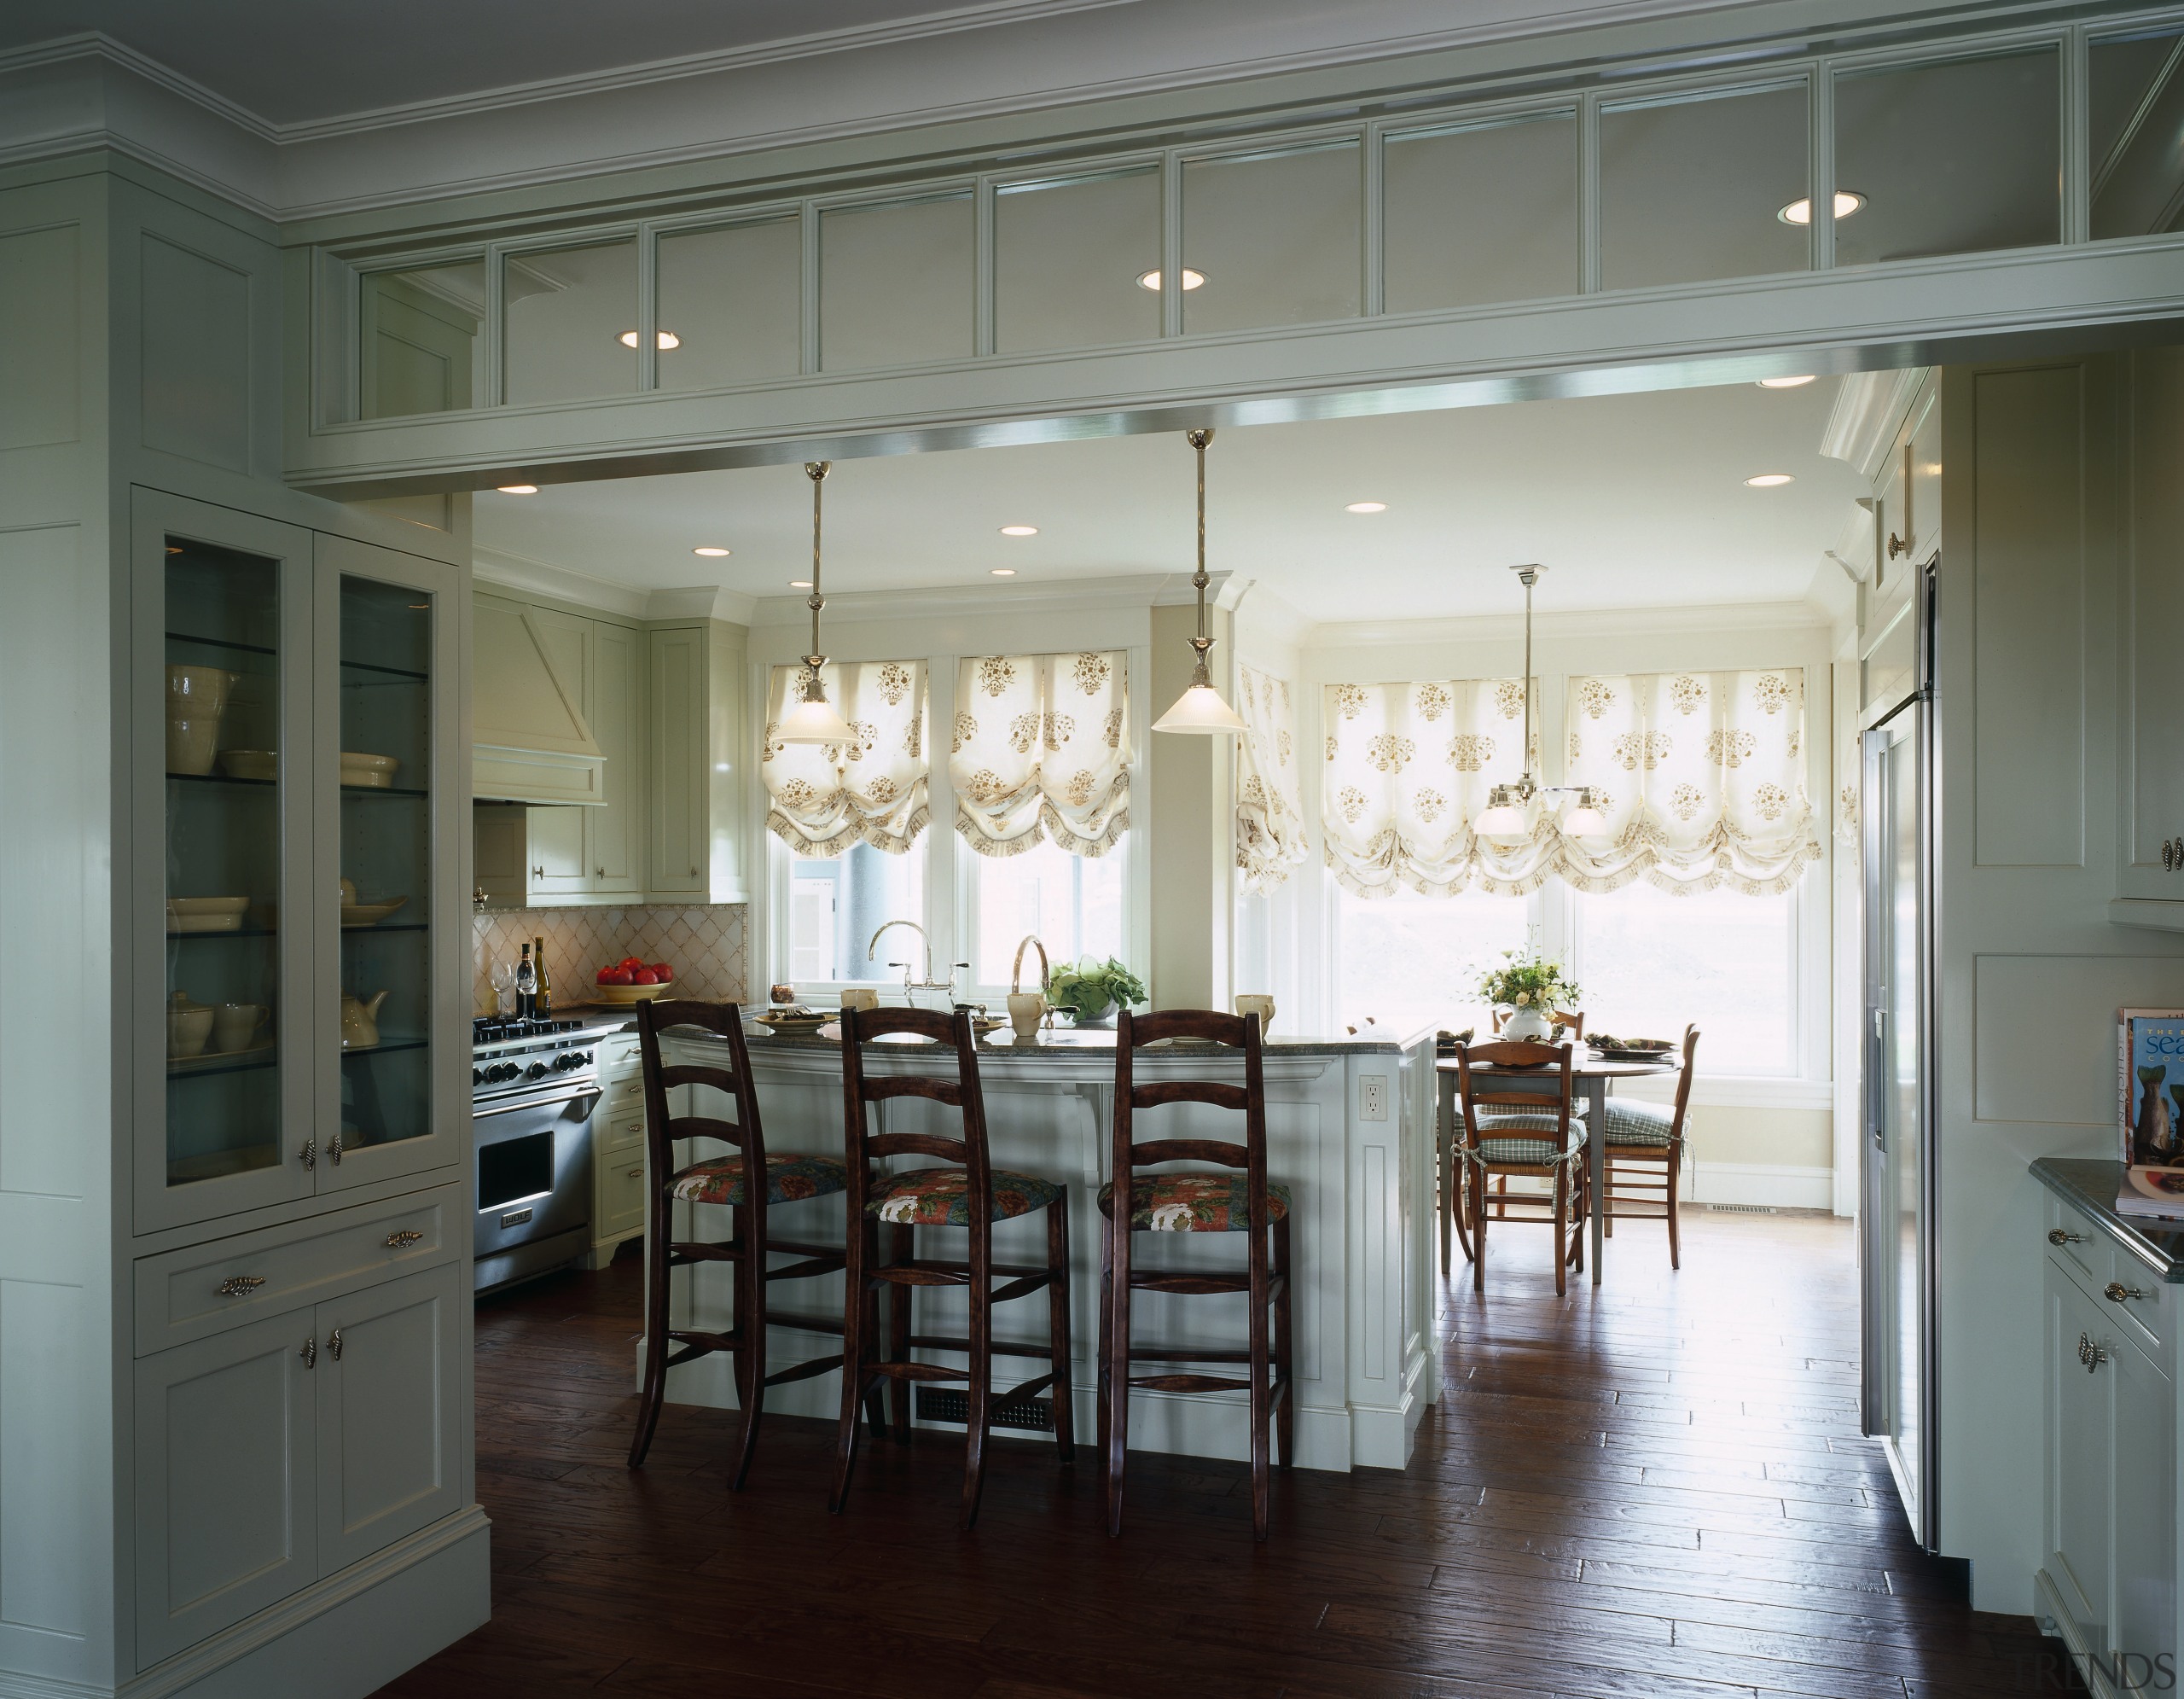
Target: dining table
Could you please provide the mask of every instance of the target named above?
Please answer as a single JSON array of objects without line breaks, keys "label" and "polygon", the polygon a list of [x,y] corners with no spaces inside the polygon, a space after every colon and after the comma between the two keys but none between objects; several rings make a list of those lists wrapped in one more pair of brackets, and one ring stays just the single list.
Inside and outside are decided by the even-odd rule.
[{"label": "dining table", "polygon": [[[1674,1052],[1658,1060],[1605,1056],[1579,1043],[1571,1059],[1572,1095],[1582,1100],[1593,1207],[1589,1222],[1591,1283],[1600,1283],[1605,1240],[1603,1200],[1605,1196],[1606,1103],[1611,1083],[1617,1079],[1675,1075],[1681,1060]],[[1454,1056],[1444,1055],[1437,1058],[1438,1091],[1437,1132],[1443,1199],[1439,1208],[1442,1269],[1444,1276],[1449,1272],[1453,1212],[1448,1196],[1455,1158],[1455,1147],[1460,1112],[1457,1106],[1458,1062]],[[1528,1068],[1472,1062],[1472,1074],[1493,1080],[1496,1091],[1533,1092],[1551,1098],[1559,1094],[1560,1069],[1550,1063]]]}]

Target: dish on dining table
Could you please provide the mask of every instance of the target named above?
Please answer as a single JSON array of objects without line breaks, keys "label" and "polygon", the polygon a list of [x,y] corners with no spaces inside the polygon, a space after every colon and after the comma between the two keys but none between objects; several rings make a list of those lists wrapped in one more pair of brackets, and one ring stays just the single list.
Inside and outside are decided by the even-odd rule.
[{"label": "dish on dining table", "polygon": [[1671,1056],[1677,1047],[1671,1040],[1638,1038],[1621,1039],[1605,1033],[1594,1033],[1587,1041],[1597,1055],[1606,1058],[1644,1059],[1664,1059]]}]

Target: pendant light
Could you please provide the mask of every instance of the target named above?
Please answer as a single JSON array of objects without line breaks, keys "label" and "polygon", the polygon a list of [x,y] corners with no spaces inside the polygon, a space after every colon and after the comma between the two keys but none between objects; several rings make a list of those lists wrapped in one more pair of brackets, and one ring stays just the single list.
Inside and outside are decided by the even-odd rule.
[{"label": "pendant light", "polygon": [[1196,592],[1197,635],[1189,642],[1196,658],[1191,683],[1170,708],[1152,726],[1154,731],[1216,735],[1243,733],[1246,727],[1220,695],[1211,681],[1206,655],[1215,642],[1209,634],[1206,599],[1205,455],[1214,433],[1210,428],[1188,431],[1185,436],[1197,457],[1197,563],[1193,582]]},{"label": "pendant light", "polygon": [[809,606],[811,614],[811,650],[803,658],[804,672],[800,685],[801,695],[798,704],[785,715],[774,736],[779,742],[842,744],[855,742],[856,732],[827,701],[821,670],[827,659],[821,650],[821,615],[824,604],[821,580],[822,488],[832,464],[828,461],[806,462],[804,470],[811,483],[813,497],[813,565]]},{"label": "pendant light", "polygon": [[1474,824],[1475,833],[1488,837],[1519,837],[1528,830],[1527,812],[1535,797],[1566,795],[1572,799],[1562,822],[1563,830],[1572,835],[1597,835],[1608,829],[1600,797],[1591,787],[1541,787],[1530,771],[1530,712],[1532,682],[1532,605],[1534,587],[1545,567],[1535,562],[1513,567],[1525,593],[1523,693],[1523,771],[1515,783],[1497,785],[1490,789],[1488,806]]}]

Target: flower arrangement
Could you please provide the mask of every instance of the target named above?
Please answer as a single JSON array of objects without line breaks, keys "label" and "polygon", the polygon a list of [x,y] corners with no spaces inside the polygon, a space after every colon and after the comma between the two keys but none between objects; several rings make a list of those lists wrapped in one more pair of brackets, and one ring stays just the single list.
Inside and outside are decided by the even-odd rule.
[{"label": "flower arrangement", "polygon": [[1577,983],[1569,978],[1561,964],[1535,954],[1520,957],[1513,951],[1504,951],[1502,963],[1484,972],[1478,985],[1482,999],[1494,1005],[1521,1010],[1530,1009],[1550,1017],[1554,1010],[1578,1004],[1583,996]]},{"label": "flower arrangement", "polygon": [[1088,957],[1074,966],[1064,964],[1051,970],[1046,992],[1054,1008],[1071,1014],[1080,1026],[1099,1019],[1113,1009],[1147,1002],[1150,994],[1144,982],[1112,956],[1102,963]]}]

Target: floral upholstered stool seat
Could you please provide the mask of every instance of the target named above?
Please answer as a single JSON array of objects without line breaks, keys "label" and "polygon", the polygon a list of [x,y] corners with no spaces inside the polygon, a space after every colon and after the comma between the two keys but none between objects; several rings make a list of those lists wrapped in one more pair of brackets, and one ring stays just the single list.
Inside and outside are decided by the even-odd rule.
[{"label": "floral upholstered stool seat", "polygon": [[[846,1190],[847,1168],[840,1159],[810,1155],[767,1153],[764,1160],[767,1203],[772,1204],[820,1197]],[[700,1161],[677,1172],[669,1184],[669,1195],[680,1201],[739,1207],[746,1203],[745,1165],[741,1155]]]},{"label": "floral upholstered stool seat", "polygon": [[[1250,1231],[1247,1178],[1244,1174],[1164,1173],[1136,1175],[1131,1184],[1130,1225],[1133,1231],[1188,1232],[1240,1232]],[[1279,1221],[1288,1215],[1292,1200],[1287,1187],[1269,1183],[1267,1190],[1269,1219]],[[1102,1214],[1112,1213],[1112,1183],[1102,1186],[1097,1197]]]},{"label": "floral upholstered stool seat", "polygon": [[[970,1225],[969,1172],[961,1167],[917,1170],[874,1178],[868,1196],[867,1211],[886,1222],[917,1226],[966,1226]],[[1030,1175],[994,1169],[990,1173],[992,1196],[990,1219],[999,1222],[1044,1209],[1064,1194],[1062,1186]]]}]

